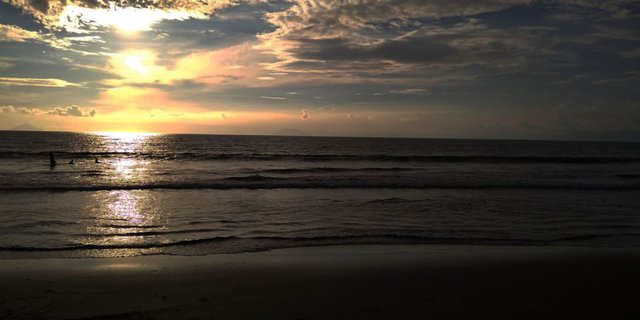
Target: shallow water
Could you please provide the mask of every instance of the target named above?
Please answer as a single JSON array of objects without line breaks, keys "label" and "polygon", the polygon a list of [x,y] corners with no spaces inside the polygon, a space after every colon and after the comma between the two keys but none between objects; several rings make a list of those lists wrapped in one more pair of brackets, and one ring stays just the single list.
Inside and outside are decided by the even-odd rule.
[{"label": "shallow water", "polygon": [[[636,246],[640,245],[640,144],[628,143],[342,138],[184,135],[127,135],[0,132],[0,257],[51,257],[126,256],[146,254],[197,254],[243,252],[297,246],[361,243],[454,243],[536,245]],[[48,162],[49,151],[55,153],[58,165],[51,169]]]}]

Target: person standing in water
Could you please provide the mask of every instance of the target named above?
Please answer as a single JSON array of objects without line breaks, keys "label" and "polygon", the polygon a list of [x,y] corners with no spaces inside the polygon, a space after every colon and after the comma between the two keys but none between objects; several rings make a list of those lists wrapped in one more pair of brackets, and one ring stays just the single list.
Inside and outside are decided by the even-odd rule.
[{"label": "person standing in water", "polygon": [[57,160],[56,162],[53,152],[50,152],[50,167],[54,168],[57,164]]}]

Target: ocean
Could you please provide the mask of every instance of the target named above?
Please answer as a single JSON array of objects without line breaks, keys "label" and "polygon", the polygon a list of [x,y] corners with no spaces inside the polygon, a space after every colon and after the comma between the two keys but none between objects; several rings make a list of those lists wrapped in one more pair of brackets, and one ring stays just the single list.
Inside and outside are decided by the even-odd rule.
[{"label": "ocean", "polygon": [[[22,132],[0,131],[0,258],[99,257],[151,255],[155,254],[188,255],[249,252],[289,247],[352,244],[474,244],[478,245],[640,247],[640,143],[596,142],[317,137],[96,133]],[[52,151],[58,164],[51,168],[49,155]]]}]

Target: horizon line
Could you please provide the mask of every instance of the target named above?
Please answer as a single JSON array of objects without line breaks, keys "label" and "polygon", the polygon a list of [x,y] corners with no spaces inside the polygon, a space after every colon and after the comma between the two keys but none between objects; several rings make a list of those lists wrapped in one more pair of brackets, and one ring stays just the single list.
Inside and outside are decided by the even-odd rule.
[{"label": "horizon line", "polygon": [[481,138],[459,137],[422,137],[400,136],[359,136],[337,135],[323,135],[303,134],[297,135],[273,133],[257,134],[227,133],[210,133],[178,132],[166,133],[158,132],[136,131],[72,131],[50,130],[28,130],[0,129],[0,132],[19,132],[42,133],[61,133],[84,134],[129,134],[152,135],[197,135],[220,136],[241,136],[258,137],[262,136],[269,137],[289,137],[312,138],[341,138],[364,139],[405,139],[428,140],[465,140],[488,141],[522,141],[555,142],[591,142],[634,143],[640,143],[640,139],[612,140],[594,140],[582,139],[548,138],[541,139],[529,138]]}]

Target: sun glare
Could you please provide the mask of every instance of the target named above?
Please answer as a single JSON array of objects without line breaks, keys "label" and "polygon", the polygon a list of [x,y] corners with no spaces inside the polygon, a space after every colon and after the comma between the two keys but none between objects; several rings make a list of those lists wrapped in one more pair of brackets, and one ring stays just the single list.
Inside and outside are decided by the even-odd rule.
[{"label": "sun glare", "polygon": [[[149,30],[154,23],[158,22],[161,18],[157,13],[159,11],[153,11],[128,7],[129,8],[115,9],[110,10],[110,16],[118,16],[118,18],[112,20],[110,24],[122,31],[128,33],[146,30]],[[163,13],[165,12],[161,11],[159,12]]]},{"label": "sun glare", "polygon": [[185,20],[191,18],[203,19],[207,17],[201,13],[181,10],[165,10],[154,8],[119,7],[112,3],[109,8],[88,8],[71,5],[65,7],[57,23],[68,31],[77,32],[84,32],[87,26],[98,26],[112,27],[122,33],[128,34],[150,30],[153,25],[162,20]]},{"label": "sun glare", "polygon": [[134,50],[129,50],[113,55],[110,62],[113,72],[130,82],[152,82],[165,81],[167,71],[164,67],[156,64],[157,57],[155,53],[149,50],[142,50],[136,49]]},{"label": "sun glare", "polygon": [[145,138],[151,136],[159,135],[159,133],[147,132],[124,131],[94,131],[90,133],[108,137],[122,139],[127,140],[125,139]]},{"label": "sun glare", "polygon": [[139,73],[144,75],[149,74],[150,70],[149,69],[145,64],[144,59],[142,56],[133,54],[135,55],[129,55],[124,57],[123,59],[125,64],[128,68],[133,70]]}]

